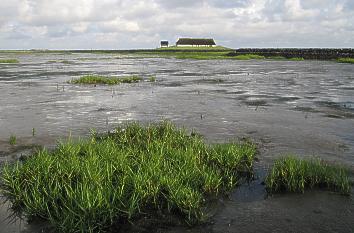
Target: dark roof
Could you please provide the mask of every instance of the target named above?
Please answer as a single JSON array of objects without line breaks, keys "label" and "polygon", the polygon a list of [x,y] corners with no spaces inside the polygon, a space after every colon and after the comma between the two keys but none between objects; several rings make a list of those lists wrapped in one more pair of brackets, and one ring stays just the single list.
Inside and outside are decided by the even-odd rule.
[{"label": "dark roof", "polygon": [[161,45],[167,44],[168,46],[168,41],[161,41]]},{"label": "dark roof", "polygon": [[205,39],[189,38],[179,38],[179,39],[176,43],[176,45],[216,45],[214,40],[212,39]]}]

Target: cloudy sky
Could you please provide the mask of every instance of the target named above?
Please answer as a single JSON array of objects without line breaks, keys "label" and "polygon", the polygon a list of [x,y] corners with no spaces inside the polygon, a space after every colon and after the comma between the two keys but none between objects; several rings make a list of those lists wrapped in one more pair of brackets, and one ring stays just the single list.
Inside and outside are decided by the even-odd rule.
[{"label": "cloudy sky", "polygon": [[214,38],[218,44],[234,48],[245,47],[354,47],[354,0],[0,0],[0,49],[29,49],[33,48],[64,49],[114,49],[137,48],[153,48],[158,46],[160,40],[164,39],[175,42],[178,37],[207,37]]}]

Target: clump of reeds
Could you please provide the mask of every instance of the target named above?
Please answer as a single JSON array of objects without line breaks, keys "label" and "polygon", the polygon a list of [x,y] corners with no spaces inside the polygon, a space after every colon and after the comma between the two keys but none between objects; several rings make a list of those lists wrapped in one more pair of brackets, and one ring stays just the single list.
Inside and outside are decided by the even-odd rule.
[{"label": "clump of reeds", "polygon": [[133,75],[135,76],[119,77],[111,77],[99,75],[84,75],[86,76],[81,76],[80,78],[69,81],[70,83],[75,84],[99,84],[116,85],[122,83],[136,83],[142,80],[142,78],[138,76]]},{"label": "clump of reeds", "polygon": [[298,192],[303,193],[305,189],[322,188],[339,192],[343,194],[350,194],[351,190],[351,184],[350,186],[348,171],[344,168],[337,165],[326,163],[325,161],[318,159],[300,159],[292,156],[288,156],[276,160],[273,167],[266,178],[266,187],[269,193],[278,192]]},{"label": "clump of reeds", "polygon": [[2,188],[2,193],[12,204],[13,209],[31,218],[37,217],[48,220],[60,232],[99,232],[107,230],[113,223],[143,217],[144,213],[154,211],[158,213],[162,211],[181,216],[189,223],[195,223],[203,220],[207,217],[203,211],[208,197],[227,192],[238,184],[241,177],[252,174],[253,164],[256,149],[254,145],[248,142],[207,145],[194,131],[190,134],[185,129],[177,128],[171,122],[164,122],[143,126],[137,123],[131,123],[116,129],[114,133],[102,135],[93,134],[91,138],[77,141],[69,140],[59,144],[57,148],[51,152],[43,150],[21,162],[4,167],[1,180]]},{"label": "clump of reeds", "polygon": [[4,63],[13,64],[19,63],[20,62],[16,59],[0,59],[0,63]]},{"label": "clump of reeds", "polygon": [[341,63],[350,63],[354,64],[354,58],[339,58],[337,61]]}]

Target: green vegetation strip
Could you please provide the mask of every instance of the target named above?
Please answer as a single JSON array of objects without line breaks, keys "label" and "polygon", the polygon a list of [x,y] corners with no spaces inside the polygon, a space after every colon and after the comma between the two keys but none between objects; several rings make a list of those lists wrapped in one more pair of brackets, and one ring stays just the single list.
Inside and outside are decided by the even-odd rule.
[{"label": "green vegetation strip", "polygon": [[244,55],[240,55],[232,57],[231,58],[238,60],[244,60],[259,59],[265,59],[265,57],[260,55],[252,54],[246,54]]},{"label": "green vegetation strip", "polygon": [[354,64],[354,58],[339,58],[337,61],[341,63],[350,63]]},{"label": "green vegetation strip", "polygon": [[13,64],[19,63],[20,62],[16,59],[0,59],[0,63],[4,63]]},{"label": "green vegetation strip", "polygon": [[274,164],[272,169],[266,178],[266,187],[269,193],[280,192],[298,192],[303,193],[305,189],[320,188],[324,188],[342,193],[343,194],[350,194],[351,188],[348,172],[345,168],[335,165],[329,164],[319,159],[315,159],[303,160],[290,156],[278,159]]},{"label": "green vegetation strip", "polygon": [[305,59],[301,57],[292,57],[294,58],[289,58],[289,60],[294,61],[304,61]]},{"label": "green vegetation strip", "polygon": [[138,76],[118,77],[112,77],[97,75],[87,75],[83,76],[79,77],[81,78],[71,80],[69,83],[76,84],[99,84],[116,85],[122,83],[136,83],[142,80],[142,78]]},{"label": "green vegetation strip", "polygon": [[49,221],[60,232],[99,232],[107,230],[115,223],[144,217],[144,213],[167,213],[176,214],[189,223],[195,223],[205,220],[207,215],[204,211],[208,198],[229,191],[241,182],[241,178],[252,174],[254,157],[256,152],[255,146],[249,142],[207,145],[197,133],[190,134],[184,129],[178,128],[168,121],[144,126],[134,122],[116,129],[114,133],[99,136],[94,134],[91,138],[75,142],[71,140],[59,144],[54,151],[41,150],[23,162],[5,166],[2,175],[2,193],[12,204],[12,208],[30,218],[38,217]]}]

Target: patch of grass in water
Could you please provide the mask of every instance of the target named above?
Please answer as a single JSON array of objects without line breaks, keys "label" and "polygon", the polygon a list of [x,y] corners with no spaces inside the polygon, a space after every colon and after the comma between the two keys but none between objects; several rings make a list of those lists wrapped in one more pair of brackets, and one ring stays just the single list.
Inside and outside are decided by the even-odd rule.
[{"label": "patch of grass in water", "polygon": [[19,63],[19,60],[15,59],[0,59],[0,63],[12,64],[16,64]]},{"label": "patch of grass in water", "polygon": [[305,189],[320,188],[324,188],[349,195],[351,191],[351,187],[349,179],[348,171],[344,168],[340,166],[327,163],[319,159],[300,159],[293,156],[288,156],[276,160],[273,167],[266,178],[265,182],[268,193],[285,192],[292,192],[303,193]]},{"label": "patch of grass in water", "polygon": [[16,145],[17,141],[17,137],[15,135],[11,135],[9,139],[9,144],[12,145]]},{"label": "patch of grass in water", "polygon": [[290,58],[287,60],[294,61],[304,61],[305,59],[301,57],[292,57],[294,58]]},{"label": "patch of grass in water", "polygon": [[349,63],[354,64],[354,58],[339,58],[337,61],[340,63]]},{"label": "patch of grass in water", "polygon": [[81,76],[80,78],[69,81],[69,83],[76,84],[99,84],[116,85],[122,83],[136,83],[142,80],[142,78],[138,76],[119,77],[111,77],[99,75],[84,75],[86,76]]},{"label": "patch of grass in water", "polygon": [[244,60],[259,59],[265,59],[265,57],[260,55],[252,54],[243,54],[245,55],[240,55],[232,57],[231,58],[233,59],[240,60]]},{"label": "patch of grass in water", "polygon": [[39,217],[48,221],[60,232],[99,232],[107,230],[112,225],[117,222],[137,219],[144,217],[144,213],[165,211],[182,217],[190,224],[205,220],[207,217],[203,211],[208,197],[228,192],[237,185],[241,177],[252,174],[254,160],[256,149],[253,144],[247,142],[207,145],[197,133],[190,134],[184,129],[178,128],[168,121],[144,126],[134,122],[118,128],[115,132],[99,136],[95,134],[89,139],[76,141],[70,140],[59,144],[57,148],[53,151],[42,150],[24,161],[11,165],[5,165],[1,179],[2,193],[12,204],[13,209],[31,218]]},{"label": "patch of grass in water", "polygon": [[149,77],[148,81],[151,82],[156,82],[156,76],[153,76]]}]

